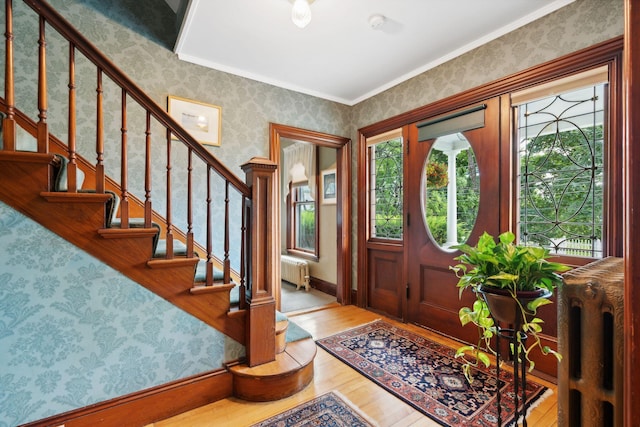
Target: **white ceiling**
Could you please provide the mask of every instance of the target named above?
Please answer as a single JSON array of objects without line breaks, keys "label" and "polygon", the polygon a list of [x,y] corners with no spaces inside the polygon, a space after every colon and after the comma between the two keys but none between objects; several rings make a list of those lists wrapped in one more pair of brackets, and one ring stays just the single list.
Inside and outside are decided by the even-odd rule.
[{"label": "white ceiling", "polygon": [[[306,28],[300,29],[291,22],[291,0],[190,0],[175,48],[178,57],[182,60],[348,105],[353,105],[421,73],[573,2],[574,0],[317,0],[311,4],[312,20]],[[368,24],[370,15],[383,14],[387,21],[375,30]],[[166,0],[175,10],[179,0]]]}]

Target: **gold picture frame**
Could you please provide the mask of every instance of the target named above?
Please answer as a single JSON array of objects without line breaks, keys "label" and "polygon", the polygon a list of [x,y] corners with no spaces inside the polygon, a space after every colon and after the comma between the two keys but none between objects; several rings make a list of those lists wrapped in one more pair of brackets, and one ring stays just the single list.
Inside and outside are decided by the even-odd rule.
[{"label": "gold picture frame", "polygon": [[200,143],[204,145],[221,146],[221,107],[193,100],[169,95],[167,102],[167,110],[170,116],[174,119]]}]

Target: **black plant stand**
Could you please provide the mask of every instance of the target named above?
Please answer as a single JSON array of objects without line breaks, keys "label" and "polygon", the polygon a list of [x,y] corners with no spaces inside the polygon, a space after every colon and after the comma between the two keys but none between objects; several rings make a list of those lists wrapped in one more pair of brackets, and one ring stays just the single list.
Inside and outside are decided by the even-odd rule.
[{"label": "black plant stand", "polygon": [[[518,335],[523,343],[526,343],[527,336],[523,331],[506,328],[502,328],[497,326],[497,358],[496,365],[497,387],[497,408],[498,426],[502,427],[501,406],[500,379],[500,342],[501,338],[507,339],[511,347],[518,353],[514,355],[513,365],[514,385],[514,395],[515,413],[514,424],[515,426],[522,415],[522,427],[527,427],[526,417],[527,413],[526,384],[526,372],[525,361],[521,360],[520,349],[518,345]],[[519,401],[522,400],[522,412],[519,411]]]}]

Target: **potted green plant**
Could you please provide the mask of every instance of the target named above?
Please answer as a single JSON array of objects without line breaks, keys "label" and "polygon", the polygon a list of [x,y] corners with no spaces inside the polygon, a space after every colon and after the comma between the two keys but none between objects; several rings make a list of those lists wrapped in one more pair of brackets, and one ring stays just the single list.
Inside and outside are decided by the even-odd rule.
[{"label": "potted green plant", "polygon": [[[542,306],[551,303],[550,299],[555,289],[562,285],[562,277],[559,273],[569,270],[569,266],[548,260],[551,256],[548,249],[514,244],[515,236],[512,232],[505,232],[499,235],[497,243],[494,237],[485,232],[479,239],[476,246],[464,244],[451,247],[463,253],[454,259],[460,263],[450,267],[455,273],[459,280],[457,284],[460,296],[468,289],[474,292],[476,299],[471,307],[462,307],[459,311],[459,318],[463,326],[472,323],[478,327],[478,342],[474,345],[465,345],[458,348],[455,357],[463,359],[463,371],[468,381],[472,383],[471,369],[481,363],[487,367],[491,365],[489,354],[497,355],[491,341],[498,332],[496,321],[512,325],[516,339],[510,350],[521,363],[527,363],[531,372],[536,365],[530,357],[531,350],[538,347],[544,355],[552,354],[561,361],[561,355],[541,342],[540,334],[542,330],[543,321],[536,316],[537,309]],[[527,339],[522,339],[523,335],[517,331],[526,334]]]}]

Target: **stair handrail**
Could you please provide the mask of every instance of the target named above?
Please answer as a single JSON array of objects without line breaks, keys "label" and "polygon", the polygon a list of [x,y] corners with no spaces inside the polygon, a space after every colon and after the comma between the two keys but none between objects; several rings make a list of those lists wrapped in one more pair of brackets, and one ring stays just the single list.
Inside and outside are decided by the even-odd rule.
[{"label": "stair handrail", "polygon": [[[145,111],[147,122],[145,180],[149,175],[150,121],[152,116],[166,131],[167,153],[167,199],[166,226],[167,258],[173,258],[173,224],[171,218],[171,162],[170,149],[173,135],[188,149],[187,242],[187,257],[196,257],[193,250],[191,176],[192,152],[203,161],[207,169],[207,180],[213,170],[225,181],[225,215],[229,215],[228,209],[230,184],[242,197],[242,212],[240,262],[240,308],[248,308],[246,333],[247,357],[251,366],[273,360],[275,348],[266,347],[259,342],[274,328],[268,326],[275,323],[274,312],[275,304],[272,287],[274,277],[272,236],[275,232],[272,211],[275,164],[265,159],[254,158],[242,167],[247,177],[247,184],[241,180],[189,134],[186,130],[44,0],[21,0],[36,12],[39,22],[38,105],[37,152],[49,153],[49,143],[53,136],[49,134],[47,120],[47,89],[45,23],[51,27],[69,43],[69,77],[68,192],[78,192],[76,177],[77,161],[75,144],[76,104],[75,81],[75,52],[79,52],[97,68],[98,117],[97,123],[96,151],[98,155],[96,167],[96,192],[103,193],[105,180],[103,158],[102,75],[109,77],[122,91],[121,166],[121,229],[129,229],[129,191],[127,187],[127,120],[126,101],[130,97]],[[3,121],[4,150],[16,151],[16,123],[24,120],[16,117],[22,114],[14,105],[13,34],[13,0],[5,0],[5,94],[3,109],[7,114]],[[211,214],[210,210],[211,194],[207,182],[207,285],[212,285],[212,263],[214,259],[210,231]],[[225,283],[229,283],[230,272],[229,249],[229,220],[225,218],[223,274]],[[151,226],[151,207],[150,188],[145,183],[144,222],[146,228]],[[252,329],[251,324],[260,326]]]},{"label": "stair handrail", "polygon": [[68,41],[123,89],[143,107],[152,114],[154,118],[167,128],[185,144],[200,156],[202,160],[214,167],[217,172],[234,186],[246,197],[251,197],[251,191],[249,187],[206,149],[203,145],[199,143],[173,118],[123,72],[118,68],[99,50],[70,24],[54,9],[46,2],[39,0],[21,0],[33,9],[36,13],[44,18],[46,22]]}]

